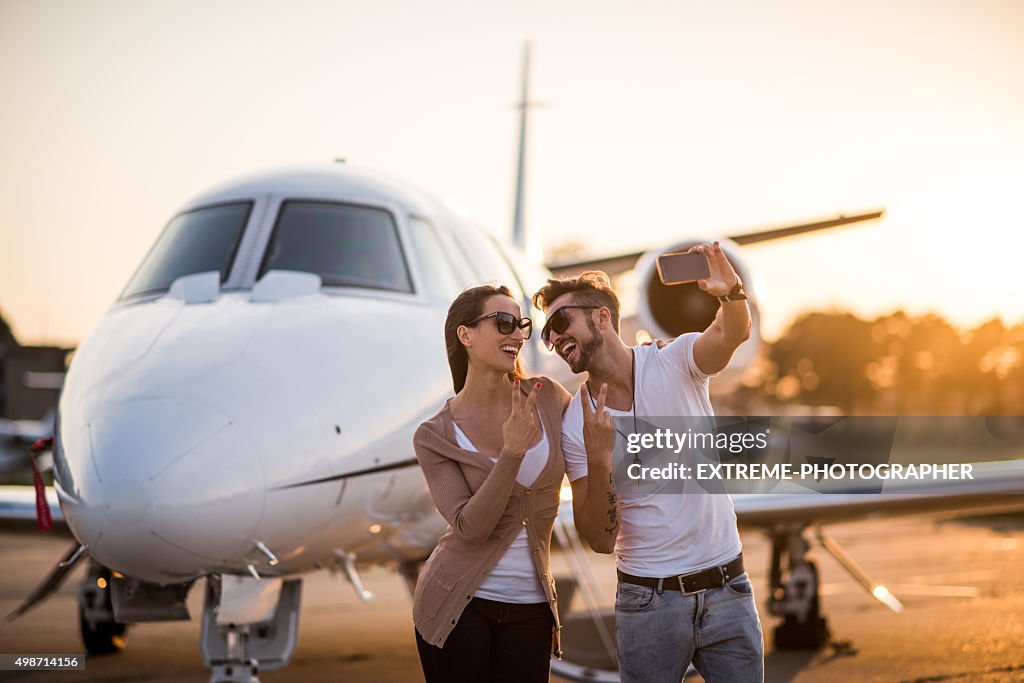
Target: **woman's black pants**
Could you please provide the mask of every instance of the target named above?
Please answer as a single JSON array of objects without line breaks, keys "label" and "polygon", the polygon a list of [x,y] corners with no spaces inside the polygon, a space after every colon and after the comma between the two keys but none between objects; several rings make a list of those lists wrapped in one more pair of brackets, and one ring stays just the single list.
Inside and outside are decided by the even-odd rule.
[{"label": "woman's black pants", "polygon": [[416,639],[426,683],[544,683],[548,682],[554,619],[548,603],[516,604],[473,598],[465,608],[459,620],[441,648],[426,643],[417,630]]}]

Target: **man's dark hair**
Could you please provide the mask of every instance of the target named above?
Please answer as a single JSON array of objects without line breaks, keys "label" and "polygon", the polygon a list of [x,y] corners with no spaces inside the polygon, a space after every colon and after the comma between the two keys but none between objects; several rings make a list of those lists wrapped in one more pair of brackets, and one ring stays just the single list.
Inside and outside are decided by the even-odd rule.
[{"label": "man's dark hair", "polygon": [[610,311],[614,330],[618,333],[620,321],[620,305],[619,300],[611,285],[609,276],[602,271],[587,271],[574,278],[550,278],[544,286],[534,294],[532,300],[535,307],[546,312],[551,303],[565,294],[574,294],[574,302],[578,304],[601,306],[607,307]]}]

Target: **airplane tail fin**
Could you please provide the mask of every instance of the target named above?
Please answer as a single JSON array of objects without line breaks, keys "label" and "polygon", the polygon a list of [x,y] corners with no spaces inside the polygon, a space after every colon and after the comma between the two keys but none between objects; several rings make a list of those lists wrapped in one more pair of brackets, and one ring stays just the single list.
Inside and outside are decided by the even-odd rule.
[{"label": "airplane tail fin", "polygon": [[536,265],[542,263],[542,246],[540,236],[536,230],[528,230],[525,221],[525,191],[528,109],[537,104],[529,100],[529,76],[531,52],[531,45],[528,41],[523,46],[521,68],[521,85],[519,102],[515,105],[519,112],[519,126],[516,175],[512,228],[512,244],[526,255],[531,264]]}]

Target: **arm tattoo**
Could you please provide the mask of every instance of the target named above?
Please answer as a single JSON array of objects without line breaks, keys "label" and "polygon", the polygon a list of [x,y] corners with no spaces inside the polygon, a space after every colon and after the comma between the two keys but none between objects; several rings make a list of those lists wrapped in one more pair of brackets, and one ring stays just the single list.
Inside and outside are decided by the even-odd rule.
[{"label": "arm tattoo", "polygon": [[611,475],[609,477],[609,489],[607,499],[610,507],[607,512],[609,522],[609,526],[604,529],[605,533],[612,534],[616,533],[618,525],[617,502],[617,495],[614,488],[614,481]]}]

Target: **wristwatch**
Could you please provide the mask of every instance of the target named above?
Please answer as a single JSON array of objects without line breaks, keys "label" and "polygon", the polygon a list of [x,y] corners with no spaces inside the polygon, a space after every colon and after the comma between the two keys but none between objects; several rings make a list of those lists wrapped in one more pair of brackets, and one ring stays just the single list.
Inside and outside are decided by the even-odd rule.
[{"label": "wristwatch", "polygon": [[716,297],[723,303],[733,301],[747,300],[748,298],[743,291],[743,287],[741,282],[737,281],[736,285],[725,295]]}]

